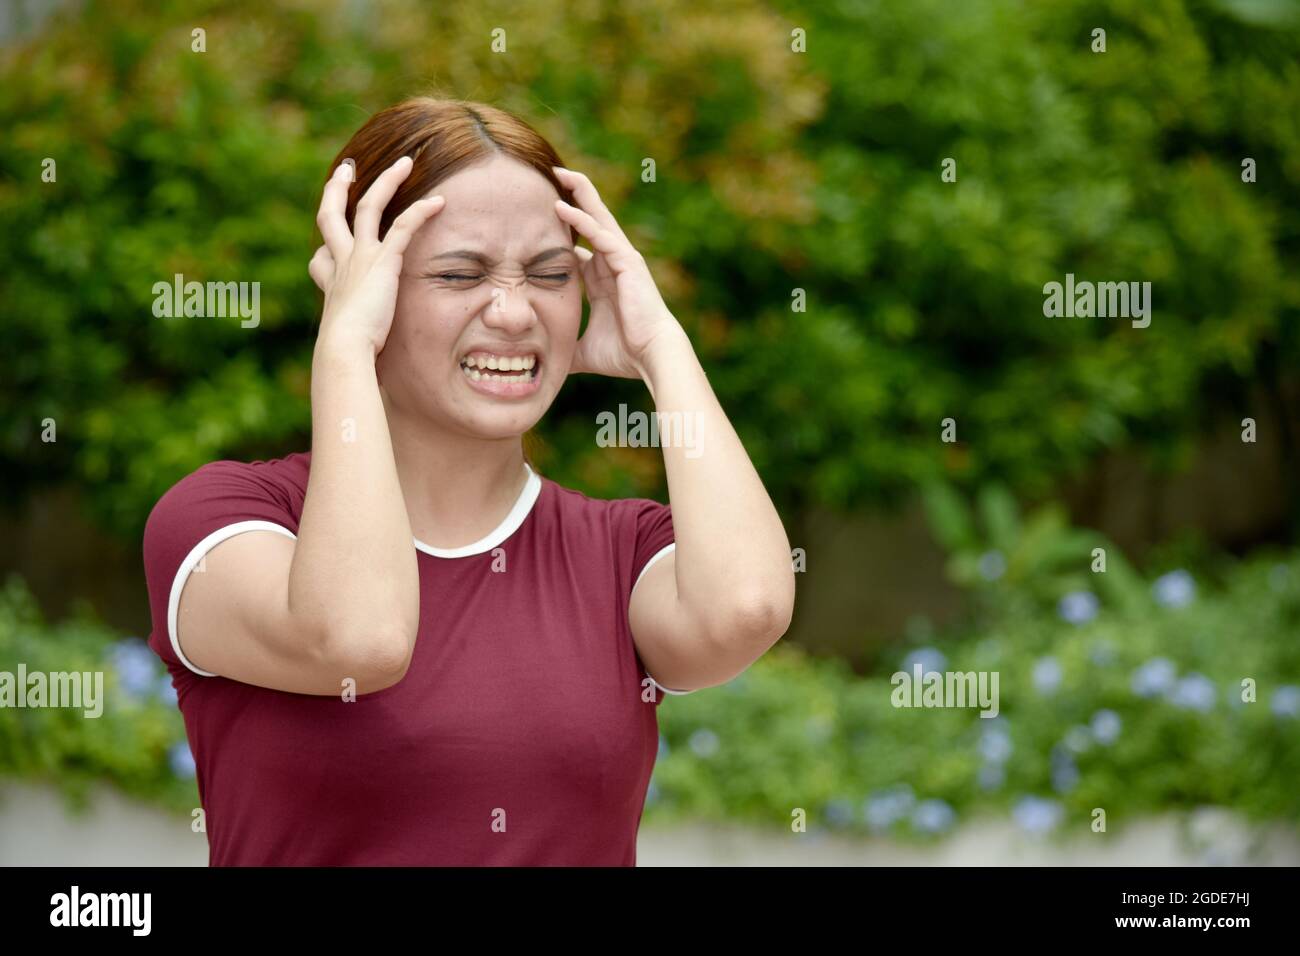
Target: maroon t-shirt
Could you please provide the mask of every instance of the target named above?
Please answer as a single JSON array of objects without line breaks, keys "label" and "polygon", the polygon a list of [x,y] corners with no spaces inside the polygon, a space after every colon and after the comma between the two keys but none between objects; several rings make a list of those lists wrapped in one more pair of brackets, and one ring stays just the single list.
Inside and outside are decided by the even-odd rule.
[{"label": "maroon t-shirt", "polygon": [[153,620],[150,644],[171,672],[195,762],[213,865],[634,865],[637,831],[658,746],[657,704],[668,692],[647,675],[633,644],[628,617],[630,595],[643,570],[674,547],[670,508],[652,500],[595,500],[532,473],[514,509],[493,533],[464,549],[436,549],[416,540],[420,583],[420,627],[409,670],[398,684],[351,700],[292,693],[249,685],[200,670],[188,661],[176,624],[180,594],[189,575],[212,547],[235,534],[257,529],[297,535],[310,466],[310,452],[268,461],[208,463],[177,483],[156,504],[145,528],[143,549]]}]

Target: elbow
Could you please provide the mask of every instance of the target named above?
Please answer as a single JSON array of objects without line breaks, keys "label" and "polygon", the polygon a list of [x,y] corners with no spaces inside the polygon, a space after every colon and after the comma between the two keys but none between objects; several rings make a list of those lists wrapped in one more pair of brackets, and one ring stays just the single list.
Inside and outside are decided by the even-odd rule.
[{"label": "elbow", "polygon": [[749,646],[760,645],[765,649],[776,643],[788,630],[792,622],[794,603],[793,576],[788,586],[758,589],[749,593],[741,592],[735,595],[719,631],[720,635],[729,642],[741,641]]},{"label": "elbow", "polygon": [[331,636],[332,659],[338,661],[345,677],[351,677],[356,681],[358,693],[369,693],[393,686],[404,678],[411,663],[414,641],[402,628],[371,628],[337,633]]}]

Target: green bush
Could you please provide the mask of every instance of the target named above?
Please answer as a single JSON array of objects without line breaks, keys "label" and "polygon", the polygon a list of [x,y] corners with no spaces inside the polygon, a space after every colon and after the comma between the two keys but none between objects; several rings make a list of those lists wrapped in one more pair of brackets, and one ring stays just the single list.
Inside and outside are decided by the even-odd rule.
[{"label": "green bush", "polygon": [[[1111,830],[1140,815],[1210,805],[1233,808],[1250,819],[1300,820],[1300,644],[1300,553],[1283,560],[1260,557],[1227,572],[1225,588],[1206,593],[1180,571],[1156,579],[1143,600],[1112,606],[1099,599],[1033,611],[1031,601],[1008,602],[979,629],[939,636],[891,662],[910,674],[913,659],[927,663],[925,669],[1000,672],[998,717],[980,718],[977,709],[895,709],[889,673],[855,678],[841,662],[816,660],[780,644],[743,675],[718,689],[670,699],[661,706],[663,744],[647,819],[715,819],[789,826],[794,808],[806,810],[810,827],[907,835],[941,831],[975,814],[1011,812],[1025,828],[1088,833],[1094,808],[1104,808]],[[1242,703],[1244,678],[1256,681],[1257,701]]]},{"label": "green bush", "polygon": [[[1300,552],[1284,560],[1260,557],[1228,570],[1223,588],[1204,589],[1178,574],[1162,576],[1136,600],[1112,606],[1104,597],[1080,610],[1007,600],[977,629],[930,637],[888,663],[909,671],[912,658],[942,669],[999,671],[1000,714],[982,719],[974,709],[895,709],[889,673],[855,677],[841,661],[814,659],[780,643],[741,676],[723,686],[672,698],[660,706],[662,744],[647,810],[648,822],[708,819],[788,827],[794,808],[807,810],[810,827],[886,831],[905,837],[942,830],[977,813],[1011,811],[1031,829],[1058,812],[1065,831],[1087,832],[1093,807],[1105,808],[1112,829],[1139,815],[1211,804],[1236,809],[1251,819],[1300,820],[1300,647],[1291,638],[1300,631]],[[137,639],[123,639],[84,616],[53,626],[43,622],[21,582],[13,578],[0,595],[0,670],[24,661],[30,670],[106,670],[107,708],[98,720],[60,709],[0,709],[0,774],[50,781],[78,799],[96,779],[181,813],[198,806],[181,719],[173,703],[157,689],[162,669]],[[1242,679],[1256,681],[1258,701],[1241,703]]]},{"label": "green bush", "polygon": [[[686,0],[580,5],[445,5],[389,0],[375,12],[341,0],[294,5],[91,0],[60,13],[38,36],[0,50],[0,258],[10,263],[0,309],[9,348],[1,391],[0,474],[14,495],[61,480],[84,484],[106,525],[137,536],[153,501],[180,476],[211,459],[279,456],[309,443],[308,371],[319,297],[306,272],[322,175],[338,147],[369,113],[428,87],[517,109],[554,141],[569,165],[589,171],[650,261],[670,305],[692,332],[712,380],[774,496],[785,506],[883,504],[936,477],[975,486],[997,476],[1020,494],[1041,494],[1106,450],[1135,445],[1172,467],[1215,420],[1289,413],[1300,355],[1300,257],[1293,222],[1300,204],[1300,30],[1288,4],[1162,0],[952,3],[945,0],[759,4]],[[599,495],[653,494],[662,478],[656,452],[596,447],[595,413],[648,399],[639,384],[582,377],[567,386],[544,425],[537,461],[554,478]],[[1045,319],[1041,286],[1070,272],[1089,280],[1151,280],[1155,315],[1147,330],[1114,319]],[[153,318],[151,287],[178,272],[193,280],[261,281],[262,321]],[[937,441],[942,418],[957,419],[957,445]],[[1108,28],[1108,52],[1089,50],[1094,26]],[[507,53],[491,52],[493,27],[507,28]],[[43,158],[58,160],[58,182],[40,181]],[[207,52],[191,53],[191,30],[207,30]],[[957,159],[957,182],[940,181],[943,158]],[[1240,162],[1256,159],[1258,182],[1241,182]],[[793,29],[807,31],[807,53],[791,52]],[[55,419],[58,442],[41,441],[43,419]],[[656,160],[656,182],[640,181],[643,159]],[[791,311],[794,289],[807,292],[807,312]]]},{"label": "green bush", "polygon": [[125,793],[187,815],[200,805],[183,723],[162,664],[140,638],[124,638],[97,622],[86,608],[57,626],[46,623],[22,580],[12,575],[0,592],[0,670],[15,674],[21,662],[28,672],[102,672],[104,708],[98,717],[86,717],[84,710],[52,707],[0,707],[0,775],[49,783],[61,790],[74,808],[84,808],[93,785],[107,781]]}]

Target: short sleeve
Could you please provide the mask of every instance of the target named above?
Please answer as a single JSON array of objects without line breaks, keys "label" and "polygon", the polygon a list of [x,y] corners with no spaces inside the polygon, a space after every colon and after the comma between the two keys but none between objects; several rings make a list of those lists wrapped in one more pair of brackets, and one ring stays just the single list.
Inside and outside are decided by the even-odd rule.
[{"label": "short sleeve", "polygon": [[[630,596],[648,569],[675,550],[675,541],[670,506],[655,501],[637,499],[635,503],[635,539],[633,563],[633,582]],[[694,692],[687,690],[675,690],[665,687],[647,672],[647,676],[663,694],[682,695]],[[664,699],[659,695],[657,702]]]},{"label": "short sleeve", "polygon": [[156,503],[147,520],[142,545],[145,574],[151,608],[152,628],[149,644],[175,674],[180,667],[200,676],[218,676],[194,666],[185,656],[176,630],[181,593],[191,573],[202,570],[203,557],[218,544],[245,531],[264,530],[295,537],[298,525],[290,489],[274,476],[270,463],[250,463],[221,460],[204,465],[172,486]]}]

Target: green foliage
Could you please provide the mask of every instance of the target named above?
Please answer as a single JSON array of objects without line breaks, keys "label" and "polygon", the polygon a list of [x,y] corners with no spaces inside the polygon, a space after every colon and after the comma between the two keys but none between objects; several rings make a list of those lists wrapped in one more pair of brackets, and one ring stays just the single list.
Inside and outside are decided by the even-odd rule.
[{"label": "green foliage", "polygon": [[[1104,450],[1136,443],[1171,465],[1215,416],[1250,412],[1256,385],[1281,396],[1300,362],[1296,213],[1300,203],[1300,27],[1275,4],[1184,0],[951,3],[943,0],[762,4],[681,0],[560,5],[311,2],[296,4],[90,1],[61,13],[35,37],[4,49],[0,63],[0,258],[9,263],[0,309],[9,348],[1,390],[0,473],[12,493],[66,479],[86,485],[105,524],[135,536],[156,497],[184,473],[216,457],[272,457],[308,446],[308,370],[320,297],[307,275],[317,199],[328,159],[368,114],[427,88],[496,102],[530,117],[572,166],[589,172],[650,262],[673,310],[691,331],[714,384],[773,493],[783,505],[883,503],[935,479],[976,487],[994,479],[1036,495]],[[662,478],[655,452],[596,447],[595,412],[648,399],[639,384],[582,378],[569,383],[542,427],[538,463],[556,479],[600,495],[653,494]],[[1069,272],[1090,280],[1152,281],[1153,324],[1043,318],[1041,287]],[[189,280],[260,281],[262,321],[153,318],[151,287],[179,272]],[[940,419],[957,419],[958,445],[937,442]],[[1089,51],[1091,28],[1107,26],[1108,52]],[[1258,161],[1258,183],[1240,182],[1242,157]],[[491,52],[491,29],[505,25],[508,52]],[[58,160],[58,182],[40,182],[43,158]],[[808,53],[790,52],[793,27],[807,31]],[[940,181],[943,158],[957,159],[957,182]],[[207,52],[191,52],[191,30],[207,30]],[[808,311],[791,312],[792,289],[807,291]],[[58,442],[40,441],[45,417],[57,422]],[[656,159],[657,181],[640,182],[645,157]]]},{"label": "green foliage", "polygon": [[1003,485],[989,482],[978,490],[974,507],[968,507],[954,487],[942,482],[932,482],[923,489],[922,500],[935,538],[948,553],[947,575],[956,586],[971,591],[977,599],[977,609],[991,607],[994,613],[1009,613],[1027,601],[1029,611],[1049,609],[1067,594],[1096,589],[1115,605],[1131,609],[1141,606],[1146,586],[1119,548],[1099,532],[1071,527],[1064,506],[1050,501],[1022,520],[1019,505]]},{"label": "green foliage", "polygon": [[93,784],[107,781],[128,794],[185,815],[200,806],[194,778],[186,773],[182,757],[188,750],[183,722],[174,700],[161,690],[171,683],[156,656],[139,639],[124,639],[93,619],[86,609],[58,625],[47,625],[21,579],[13,575],[0,592],[0,669],[16,675],[19,664],[25,665],[26,673],[102,673],[103,712],[90,718],[82,708],[0,706],[0,775],[43,781],[59,787],[74,808],[84,807]]},{"label": "green foliage", "polygon": [[[1105,809],[1112,830],[1141,815],[1208,805],[1234,808],[1249,818],[1300,821],[1300,648],[1291,637],[1300,631],[1300,559],[1300,552],[1285,560],[1257,559],[1233,570],[1223,591],[1201,594],[1185,608],[1163,607],[1149,595],[1133,608],[1103,605],[1094,620],[1075,626],[1026,602],[1005,606],[984,630],[952,633],[923,652],[944,654],[941,670],[999,672],[1000,714],[982,719],[977,710],[894,708],[888,674],[855,678],[841,662],[814,660],[791,646],[778,645],[744,674],[720,688],[667,700],[660,710],[667,751],[661,753],[648,820],[709,818],[790,826],[792,809],[806,809],[810,827],[866,830],[865,805],[903,785],[914,801],[943,800],[960,821],[977,814],[1012,812],[1026,796],[1056,801],[1062,811],[1060,832],[1087,834],[1095,806]],[[920,833],[913,816],[904,811],[895,823],[879,827],[904,837]],[[1154,685],[1160,657],[1173,664],[1169,687],[1138,692],[1143,682]],[[1258,683],[1258,701],[1241,703],[1241,681],[1249,676]],[[999,758],[984,737],[1004,734],[1011,748]],[[1118,717],[1118,733],[1110,738],[1105,711]],[[1000,768],[989,780],[981,781],[982,770]]]},{"label": "green foliage", "polygon": [[[654,778],[647,819],[707,818],[788,826],[793,808],[805,808],[811,825],[864,829],[864,802],[904,784],[916,800],[942,800],[960,820],[981,812],[1004,812],[1028,794],[1059,800],[1069,830],[1085,833],[1094,807],[1105,807],[1112,828],[1139,815],[1209,804],[1234,808],[1253,818],[1300,820],[1300,649],[1290,637],[1300,631],[1300,552],[1284,560],[1259,558],[1228,572],[1224,589],[1199,595],[1185,608],[1162,607],[1145,589],[1143,599],[1128,605],[1103,604],[1094,620],[1073,626],[1030,600],[1000,602],[979,630],[958,629],[920,652],[944,654],[948,670],[999,672],[999,717],[980,718],[976,709],[895,709],[888,674],[855,677],[842,661],[813,659],[790,645],[779,645],[731,683],[664,702],[659,711],[664,744]],[[79,802],[95,780],[107,780],[129,793],[184,814],[198,805],[193,779],[172,765],[186,738],[175,704],[147,688],[163,677],[155,659],[142,678],[139,659],[121,662],[114,656],[139,645],[82,616],[53,626],[43,622],[21,582],[15,577],[0,594],[0,669],[104,671],[107,703],[103,716],[90,720],[73,710],[0,708],[0,774],[47,780]],[[1169,687],[1150,697],[1135,692],[1141,673],[1164,657],[1174,670]],[[1012,746],[1006,758],[992,761],[981,751],[994,724]],[[1091,729],[1105,710],[1119,718],[1117,739],[1105,743]],[[1062,759],[1078,774],[1073,787],[1054,792]],[[1250,677],[1258,684],[1258,702],[1240,703],[1241,680]],[[1211,698],[1194,707],[1183,693],[1209,681]],[[906,837],[917,831],[905,813],[890,830]],[[980,779],[988,764],[1001,768],[1002,779],[991,787]],[[1059,671],[1059,685],[1043,680]]]}]

